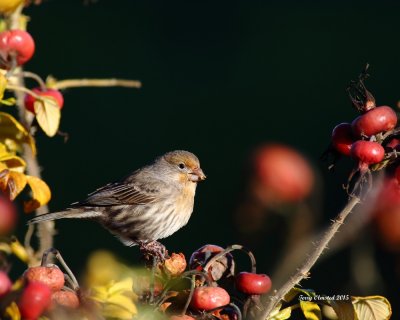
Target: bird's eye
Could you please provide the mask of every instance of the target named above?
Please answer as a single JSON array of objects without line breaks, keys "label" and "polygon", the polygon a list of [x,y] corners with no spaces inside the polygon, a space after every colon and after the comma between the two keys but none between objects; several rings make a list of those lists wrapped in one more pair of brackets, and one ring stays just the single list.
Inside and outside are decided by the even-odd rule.
[{"label": "bird's eye", "polygon": [[181,163],[178,165],[180,169],[184,169],[185,167],[184,163]]}]

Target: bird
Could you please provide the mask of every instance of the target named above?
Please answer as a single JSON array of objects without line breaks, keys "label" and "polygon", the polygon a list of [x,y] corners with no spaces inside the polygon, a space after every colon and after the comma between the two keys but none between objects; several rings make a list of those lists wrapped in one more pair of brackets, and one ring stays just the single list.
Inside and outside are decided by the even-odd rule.
[{"label": "bird", "polygon": [[39,215],[29,221],[28,224],[33,224],[53,220],[68,218],[87,219],[96,221],[113,234],[127,246],[139,245],[140,250],[162,257],[166,252],[165,247],[156,240],[168,237],[187,224],[192,213],[194,205],[194,200],[197,183],[204,180],[206,176],[200,166],[199,159],[193,153],[182,150],[175,150],[158,157],[150,164],[139,169],[119,180],[106,185],[89,194],[85,200],[73,203],[65,210]]}]

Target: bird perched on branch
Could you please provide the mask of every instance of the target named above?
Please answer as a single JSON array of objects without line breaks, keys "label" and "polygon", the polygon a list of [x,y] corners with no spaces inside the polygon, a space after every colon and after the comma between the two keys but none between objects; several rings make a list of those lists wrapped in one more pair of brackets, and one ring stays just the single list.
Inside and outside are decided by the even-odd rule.
[{"label": "bird perched on branch", "polygon": [[65,218],[82,218],[97,221],[106,229],[115,235],[127,246],[139,245],[142,251],[155,253],[160,256],[164,255],[165,247],[156,240],[170,236],[179,229],[186,225],[193,211],[194,199],[197,182],[204,180],[206,177],[201,168],[198,158],[193,154],[187,151],[177,150],[165,154],[157,158],[153,163],[135,171],[118,182],[110,183],[90,194],[85,200],[71,204],[68,208],[62,211],[39,215],[27,223],[34,223]]}]

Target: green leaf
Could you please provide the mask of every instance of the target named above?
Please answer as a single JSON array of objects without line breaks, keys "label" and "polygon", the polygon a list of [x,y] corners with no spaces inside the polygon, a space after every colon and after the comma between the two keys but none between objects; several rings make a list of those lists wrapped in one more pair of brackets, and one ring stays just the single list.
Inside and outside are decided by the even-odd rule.
[{"label": "green leaf", "polygon": [[389,302],[385,297],[379,296],[369,296],[367,297],[353,297],[353,303],[355,311],[357,315],[360,320],[366,319],[375,320],[385,320],[390,319],[392,312],[391,306]]},{"label": "green leaf", "polygon": [[304,301],[300,300],[300,306],[304,315],[307,320],[321,320],[322,318],[321,310],[319,306],[316,303],[308,301]]},{"label": "green leaf", "polygon": [[340,320],[357,320],[357,317],[352,303],[351,300],[329,300],[329,304],[333,309]]}]

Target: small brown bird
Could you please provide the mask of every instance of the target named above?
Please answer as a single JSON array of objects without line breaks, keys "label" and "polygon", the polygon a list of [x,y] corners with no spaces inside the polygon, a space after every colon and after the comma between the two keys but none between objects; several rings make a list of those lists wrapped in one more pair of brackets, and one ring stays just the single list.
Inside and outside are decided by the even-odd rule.
[{"label": "small brown bird", "polygon": [[71,204],[66,210],[40,215],[29,221],[28,223],[36,223],[44,221],[66,218],[83,218],[97,221],[106,229],[115,235],[127,246],[133,246],[138,244],[145,250],[154,247],[158,250],[157,244],[162,246],[156,240],[168,237],[187,224],[193,210],[195,191],[198,182],[206,178],[200,166],[198,158],[193,154],[186,151],[178,150],[169,152],[158,158],[151,164],[135,171],[120,181],[108,184],[92,193],[83,201]]}]

